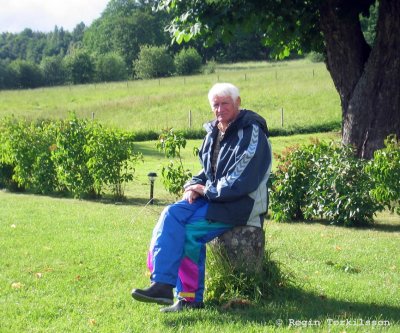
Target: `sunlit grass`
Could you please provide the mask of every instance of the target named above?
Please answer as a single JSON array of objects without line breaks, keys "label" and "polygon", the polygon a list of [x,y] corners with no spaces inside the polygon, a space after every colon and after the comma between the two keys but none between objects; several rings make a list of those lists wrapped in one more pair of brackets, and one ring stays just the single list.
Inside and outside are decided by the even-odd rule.
[{"label": "sunlit grass", "polygon": [[283,128],[299,127],[340,121],[340,100],[325,65],[321,63],[311,63],[303,59],[281,63],[255,62],[226,65],[219,65],[213,74],[102,84],[96,84],[14,91],[0,91],[0,117],[12,114],[32,119],[41,118],[66,118],[69,112],[75,112],[79,117],[94,118],[108,126],[117,127],[133,131],[148,130],[159,130],[169,127],[184,129],[189,127],[189,113],[191,113],[191,128],[200,129],[203,123],[212,118],[207,98],[208,89],[216,82],[228,81],[237,85],[241,90],[243,107],[257,111],[266,118],[271,129],[281,128],[282,124],[281,114],[283,108]]},{"label": "sunlit grass", "polygon": [[[13,193],[0,191],[0,332],[24,332],[249,332],[398,332],[400,328],[400,300],[398,296],[400,281],[400,216],[386,212],[378,215],[374,226],[366,228],[348,228],[330,225],[323,222],[303,223],[277,223],[267,220],[265,227],[267,248],[272,252],[272,259],[280,263],[283,270],[293,276],[293,285],[261,303],[240,309],[226,309],[208,303],[202,311],[167,315],[159,312],[159,306],[136,302],[131,299],[130,290],[134,287],[146,287],[149,282],[145,261],[152,229],[164,205],[175,200],[162,188],[160,176],[155,183],[155,205],[147,205],[149,194],[148,171],[160,172],[160,166],[167,161],[154,149],[155,141],[137,143],[137,149],[144,153],[144,163],[137,165],[137,179],[127,187],[128,201],[117,204],[109,200],[91,201]],[[291,137],[271,138],[274,150],[278,151],[289,145],[309,143],[310,135],[299,135]],[[190,151],[199,144],[200,140],[192,140],[183,152],[184,164],[194,170],[198,169],[197,159]],[[368,320],[384,323],[389,322],[390,326],[360,326],[361,319],[364,323]],[[336,134],[324,133],[310,136],[327,140],[335,138]]]}]

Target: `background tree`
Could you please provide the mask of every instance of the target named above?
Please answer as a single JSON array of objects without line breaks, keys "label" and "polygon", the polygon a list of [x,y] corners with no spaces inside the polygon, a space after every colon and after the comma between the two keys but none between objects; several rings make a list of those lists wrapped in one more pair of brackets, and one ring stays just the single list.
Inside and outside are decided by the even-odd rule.
[{"label": "background tree", "polygon": [[138,59],[134,63],[134,71],[135,77],[142,79],[146,79],[153,78],[170,76],[174,71],[174,64],[172,56],[168,52],[168,51],[165,47],[161,47],[145,45],[141,47]]},{"label": "background tree", "polygon": [[90,54],[86,50],[77,48],[77,49],[72,50],[72,52],[64,58],[64,60],[68,81],[74,84],[80,84],[92,82],[94,78],[94,62]]},{"label": "background tree", "polygon": [[133,61],[137,59],[142,45],[152,45],[159,46],[169,43],[169,38],[168,34],[164,32],[164,27],[167,23],[166,14],[161,12],[155,13],[152,11],[153,1],[117,0],[111,0],[102,14],[100,18],[95,21],[90,28],[85,31],[84,39],[84,44],[89,50],[98,54],[102,54],[110,52],[115,52],[123,57],[128,68],[132,68]]},{"label": "background tree", "polygon": [[158,0],[159,9],[169,11],[174,17],[168,29],[176,42],[188,41],[198,35],[205,35],[209,44],[218,40],[229,40],[239,27],[244,32],[263,35],[262,42],[271,47],[274,54],[280,57],[289,56],[292,51],[302,53],[314,50],[325,54],[327,66],[340,97],[342,109],[342,142],[356,146],[357,156],[371,158],[376,149],[383,147],[384,140],[390,133],[400,135],[400,19],[400,1],[392,0],[377,0],[378,10],[375,39],[371,47],[367,42],[360,23],[360,15],[369,16],[371,6],[375,5],[375,0],[354,1],[334,0],[325,0],[299,1],[289,0],[275,1],[237,0],[189,1]]},{"label": "background tree", "polygon": [[17,87],[22,88],[34,88],[38,87],[42,85],[43,79],[43,75],[38,65],[28,61],[22,60],[16,60],[9,64],[12,70],[15,75],[16,83]]},{"label": "background tree", "polygon": [[197,73],[200,71],[202,64],[202,59],[198,52],[193,48],[191,47],[187,49],[183,49],[178,53],[176,54],[174,58],[175,70],[178,75],[188,75]]},{"label": "background tree", "polygon": [[122,57],[115,53],[107,53],[95,57],[96,75],[96,80],[100,82],[119,81],[123,80],[127,78],[127,69],[124,61]]},{"label": "background tree", "polygon": [[16,73],[10,66],[10,61],[8,60],[4,60],[0,59],[0,89],[7,89],[16,88],[17,86],[16,77]]},{"label": "background tree", "polygon": [[58,55],[56,56],[44,57],[41,62],[40,66],[43,74],[44,85],[54,86],[63,84],[66,80],[66,69],[63,60],[62,56]]}]

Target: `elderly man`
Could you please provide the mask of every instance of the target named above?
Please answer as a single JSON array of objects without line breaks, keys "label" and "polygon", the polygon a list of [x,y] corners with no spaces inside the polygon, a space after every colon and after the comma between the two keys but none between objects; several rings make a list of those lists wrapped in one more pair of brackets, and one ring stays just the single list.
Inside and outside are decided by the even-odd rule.
[{"label": "elderly man", "polygon": [[[199,152],[202,171],[185,184],[183,199],[165,208],[153,232],[147,263],[151,273],[151,286],[145,289],[134,289],[131,296],[138,301],[158,303],[171,306],[161,309],[162,312],[175,312],[190,308],[194,309],[204,307],[203,298],[204,291],[206,243],[235,226],[242,226],[246,225],[262,227],[264,213],[267,211],[267,183],[271,167],[271,149],[265,120],[255,112],[240,108],[241,102],[238,88],[228,83],[216,83],[209,92],[208,98],[216,120],[204,125],[207,133]],[[173,288],[176,288],[177,303],[173,304]]]}]

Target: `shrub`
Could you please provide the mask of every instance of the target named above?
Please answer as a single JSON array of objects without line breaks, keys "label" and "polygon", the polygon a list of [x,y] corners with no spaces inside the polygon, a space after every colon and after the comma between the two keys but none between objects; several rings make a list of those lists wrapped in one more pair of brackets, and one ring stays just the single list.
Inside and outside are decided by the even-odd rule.
[{"label": "shrub", "polygon": [[98,56],[96,60],[96,80],[100,82],[105,82],[125,80],[127,77],[127,72],[125,63],[122,57],[115,53],[109,53],[103,54]]},{"label": "shrub", "polygon": [[141,46],[138,58],[133,64],[135,75],[137,78],[144,79],[148,79],[153,78],[170,76],[174,72],[174,68],[173,59],[169,54],[165,47],[161,47],[144,45],[145,46]]},{"label": "shrub", "polygon": [[273,218],[278,221],[299,220],[304,219],[304,215],[305,207],[309,204],[309,200],[307,196],[311,182],[311,178],[315,177],[315,171],[312,166],[315,160],[328,149],[326,144],[315,143],[314,145],[304,146],[295,146],[286,148],[282,155],[275,155],[279,163],[277,170],[272,177],[271,196],[271,208],[273,212]]},{"label": "shrub", "polygon": [[134,135],[108,129],[104,129],[101,125],[78,119],[73,115],[69,120],[56,122],[46,121],[39,121],[35,123],[29,123],[25,120],[7,119],[0,123],[0,188],[5,187],[12,190],[27,189],[34,193],[48,193],[69,191],[77,198],[100,196],[105,186],[109,186],[116,199],[122,199],[124,195],[124,184],[133,179],[135,163],[141,159],[141,155],[134,152]]},{"label": "shrub", "polygon": [[200,72],[202,64],[202,59],[198,52],[193,48],[189,48],[187,49],[183,49],[175,55],[174,60],[175,68],[177,75],[189,75],[194,74]]},{"label": "shrub", "polygon": [[182,195],[183,190],[183,186],[187,180],[191,178],[192,175],[190,170],[184,168],[180,152],[182,148],[185,148],[186,144],[186,140],[183,136],[182,132],[176,131],[176,132],[172,129],[167,129],[162,132],[159,137],[159,141],[157,142],[156,146],[159,151],[163,151],[166,157],[169,158],[176,159],[170,161],[168,165],[162,167],[162,171],[163,183],[168,192],[178,197]]},{"label": "shrub", "polygon": [[[25,188],[30,190],[35,193],[52,193],[58,188],[58,184],[54,165],[51,159],[51,147],[55,137],[54,127],[49,122],[41,121],[34,123],[29,123],[23,120],[17,121],[13,117],[4,122],[4,127],[2,133],[2,148],[1,159],[3,163],[3,168],[8,171],[9,176],[12,167],[11,180],[20,188]],[[9,180],[8,184],[15,188],[15,186]]]},{"label": "shrub", "polygon": [[355,156],[354,149],[350,146],[338,146],[331,144],[326,154],[321,155],[314,166],[315,175],[312,179],[307,195],[310,199],[311,203],[306,209],[305,214],[305,218],[312,218],[316,216],[321,216],[325,218],[333,224],[349,226],[355,226],[369,224],[373,222],[374,215],[377,211],[382,209],[381,205],[374,200],[369,194],[374,185],[365,171],[364,168],[366,161],[360,159]]},{"label": "shrub", "polygon": [[323,54],[315,52],[311,52],[307,54],[306,58],[310,60],[311,62],[315,63],[320,62],[324,62],[325,58]]},{"label": "shrub", "polygon": [[400,214],[400,140],[394,135],[390,135],[385,141],[385,148],[375,151],[373,159],[366,165],[365,169],[370,178],[375,184],[374,188],[370,191],[371,195],[379,202],[392,211],[396,210],[397,214]]},{"label": "shrub", "polygon": [[74,50],[64,58],[64,64],[66,69],[66,73],[67,79],[70,83],[77,84],[82,84],[92,82],[94,78],[95,68],[93,59],[87,51],[80,49]]},{"label": "shrub", "polygon": [[41,70],[38,65],[35,64],[28,61],[22,60],[15,60],[10,64],[11,70],[15,73],[17,88],[35,88],[41,86],[43,79],[43,75]]},{"label": "shrub", "polygon": [[10,63],[8,60],[0,59],[0,89],[9,89],[16,88],[18,85],[16,81],[16,77],[17,75],[14,69],[10,67]]},{"label": "shrub", "polygon": [[65,84],[66,71],[63,60],[61,56],[52,56],[50,57],[46,57],[42,59],[40,66],[42,70],[44,78],[44,84],[52,86]]},{"label": "shrub", "polygon": [[92,129],[87,120],[78,120],[75,115],[72,115],[70,120],[64,121],[59,124],[56,139],[55,145],[53,149],[52,159],[55,164],[58,178],[62,185],[77,198],[92,197],[96,197],[100,195],[99,191],[96,192],[95,181],[87,165],[89,158],[85,148],[87,142],[92,136]]},{"label": "shrub", "polygon": [[336,145],[333,141],[329,144],[317,142],[313,144],[291,148],[282,156],[278,156],[279,165],[274,177],[271,192],[271,208],[273,218],[278,221],[284,221],[302,219],[324,218],[335,224],[340,224],[348,226],[368,224],[373,222],[374,213],[382,208],[369,194],[373,186],[368,176],[364,170],[365,161],[361,160],[356,157],[352,148],[348,146]]},{"label": "shrub", "polygon": [[87,163],[88,169],[94,180],[94,185],[96,189],[97,193],[101,193],[102,187],[106,185],[111,187],[114,198],[120,200],[124,198],[124,187],[127,182],[133,180],[134,172],[134,164],[143,156],[134,152],[134,138],[133,134],[129,134],[114,130],[106,129],[99,125],[95,125],[93,129],[92,133],[89,137],[85,147],[85,151],[89,156]]},{"label": "shrub", "polygon": [[215,73],[217,64],[214,60],[210,60],[212,61],[208,61],[205,66],[203,66],[202,70],[203,74],[211,74]]}]

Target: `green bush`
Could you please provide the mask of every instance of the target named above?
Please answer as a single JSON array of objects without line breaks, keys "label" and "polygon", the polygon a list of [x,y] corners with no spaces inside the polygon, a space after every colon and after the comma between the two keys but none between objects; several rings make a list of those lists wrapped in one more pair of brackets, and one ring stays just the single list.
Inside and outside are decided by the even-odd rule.
[{"label": "green bush", "polygon": [[190,48],[186,49],[182,49],[179,53],[176,54],[174,58],[175,70],[178,75],[189,75],[199,73],[202,65],[202,59],[198,52],[194,48]]},{"label": "green bush", "polygon": [[400,140],[394,135],[390,135],[385,141],[385,148],[375,151],[373,159],[366,165],[365,169],[371,180],[374,182],[375,186],[370,192],[373,197],[384,206],[393,211],[396,209],[397,214],[400,214]]},{"label": "green bush", "polygon": [[100,82],[106,82],[126,80],[127,76],[127,71],[125,63],[122,57],[115,53],[109,53],[100,55],[96,59],[96,80]]},{"label": "green bush", "polygon": [[91,56],[88,52],[82,49],[75,49],[63,59],[64,64],[66,72],[67,81],[73,84],[80,84],[89,83],[94,80],[95,68],[94,61]]},{"label": "green bush", "polygon": [[[51,146],[54,141],[55,131],[51,123],[44,121],[40,121],[36,123],[29,123],[23,120],[17,120],[14,118],[10,118],[4,121],[3,126],[1,144],[2,148],[1,153],[1,162],[10,175],[10,167],[12,167],[12,181],[16,184],[19,189],[25,188],[35,193],[51,193],[57,190],[58,184],[54,165],[51,159]],[[11,187],[15,187],[11,182]]]},{"label": "green bush", "polygon": [[350,146],[330,144],[327,153],[320,156],[315,162],[313,169],[315,176],[310,179],[312,180],[307,195],[311,203],[308,206],[305,211],[305,218],[313,218],[317,216],[321,216],[334,224],[349,226],[356,226],[369,224],[373,222],[373,218],[376,212],[382,209],[382,206],[378,203],[369,195],[374,186],[364,168],[366,161],[355,157],[354,149]]},{"label": "green bush", "polygon": [[315,52],[311,52],[307,54],[306,57],[308,59],[312,62],[315,63],[320,62],[324,62],[325,58],[323,54]]},{"label": "green bush", "polygon": [[163,166],[162,169],[163,184],[167,191],[177,197],[181,196],[183,192],[183,186],[187,180],[191,178],[192,174],[189,170],[184,168],[181,156],[181,149],[185,148],[186,144],[186,140],[184,137],[182,132],[171,129],[167,129],[162,132],[159,137],[159,140],[156,145],[157,149],[164,152],[166,158],[176,159],[175,160],[171,160],[167,166]]},{"label": "green bush", "polygon": [[273,218],[278,221],[299,220],[304,219],[304,208],[308,205],[307,194],[310,184],[310,178],[314,175],[311,173],[312,157],[316,150],[311,146],[305,147],[296,146],[289,147],[284,151],[282,155],[275,155],[279,163],[277,170],[273,175],[272,180],[273,180],[270,193],[270,201]]},{"label": "green bush", "polygon": [[276,157],[280,163],[277,171],[274,175],[272,187],[270,194],[272,215],[275,220],[280,221],[321,218],[326,219],[332,223],[349,226],[364,225],[373,222],[373,215],[383,207],[370,196],[373,185],[364,169],[366,162],[357,158],[352,148],[348,146],[338,145],[332,142],[330,144],[315,142],[316,143],[291,148],[284,155]]},{"label": "green bush", "polygon": [[40,66],[42,70],[44,78],[44,84],[51,86],[61,85],[65,83],[66,70],[64,64],[63,60],[61,56],[53,56],[49,57],[44,57],[41,62]]},{"label": "green bush", "polygon": [[92,129],[87,120],[80,120],[73,115],[70,120],[64,121],[59,124],[55,145],[53,150],[52,159],[55,164],[58,178],[61,184],[76,197],[80,198],[87,197],[96,197],[100,195],[99,191],[96,192],[95,181],[87,165],[89,157],[86,151],[85,146],[92,135]]},{"label": "green bush", "polygon": [[10,61],[7,59],[0,59],[0,89],[10,89],[15,88],[18,86],[16,77],[17,75],[14,69],[10,67]]},{"label": "green bush", "polygon": [[15,76],[16,83],[18,88],[35,88],[41,86],[43,79],[43,74],[39,66],[31,62],[23,60],[15,60],[9,65]]},{"label": "green bush", "polygon": [[141,159],[141,155],[134,152],[134,135],[104,128],[100,124],[78,119],[73,115],[69,120],[55,122],[49,121],[29,122],[12,118],[6,119],[0,123],[0,188],[8,188],[12,190],[28,189],[30,192],[37,193],[71,192],[75,197],[99,197],[106,186],[110,188],[114,197],[121,200],[124,195],[124,185],[133,179],[135,163]]},{"label": "green bush", "polygon": [[213,60],[210,61],[209,61],[203,66],[202,70],[203,74],[211,74],[215,73],[217,65],[217,62]]},{"label": "green bush", "polygon": [[134,76],[140,79],[146,79],[171,76],[174,71],[174,67],[173,58],[169,54],[165,47],[161,47],[145,45],[141,46],[138,58],[133,64],[134,72]]},{"label": "green bush", "polygon": [[115,130],[106,129],[99,125],[95,125],[91,134],[85,146],[85,152],[89,157],[87,163],[88,169],[94,180],[94,186],[96,190],[100,194],[104,185],[111,187],[114,198],[119,200],[124,199],[124,187],[127,182],[133,180],[135,163],[142,158],[142,155],[134,152],[134,135],[125,133]]}]

